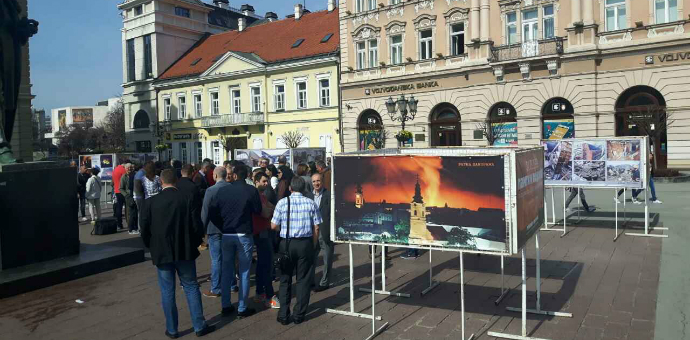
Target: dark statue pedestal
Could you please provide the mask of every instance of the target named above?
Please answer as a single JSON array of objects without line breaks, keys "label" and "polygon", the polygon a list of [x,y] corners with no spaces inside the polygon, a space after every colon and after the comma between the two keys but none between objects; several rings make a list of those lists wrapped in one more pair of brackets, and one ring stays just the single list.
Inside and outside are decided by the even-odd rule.
[{"label": "dark statue pedestal", "polygon": [[79,253],[80,248],[78,218],[78,204],[76,188],[77,182],[77,172],[75,168],[61,166],[54,162],[35,162],[18,164],[0,165],[0,271],[46,261]]}]

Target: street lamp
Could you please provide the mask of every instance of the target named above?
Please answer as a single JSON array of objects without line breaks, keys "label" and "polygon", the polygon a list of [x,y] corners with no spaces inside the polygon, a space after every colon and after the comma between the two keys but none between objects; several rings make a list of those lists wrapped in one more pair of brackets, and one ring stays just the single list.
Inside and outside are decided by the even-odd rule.
[{"label": "street lamp", "polygon": [[395,122],[396,121],[401,122],[403,132],[404,131],[406,122],[414,120],[417,112],[417,108],[418,100],[417,101],[412,94],[409,99],[405,98],[404,93],[396,102],[390,96],[388,101],[386,101],[386,105],[390,119]]}]

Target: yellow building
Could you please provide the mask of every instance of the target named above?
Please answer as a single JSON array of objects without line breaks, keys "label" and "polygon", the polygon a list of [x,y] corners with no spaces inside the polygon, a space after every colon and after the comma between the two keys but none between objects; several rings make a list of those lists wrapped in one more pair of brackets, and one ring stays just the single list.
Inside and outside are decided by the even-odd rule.
[{"label": "yellow building", "polygon": [[[341,150],[339,118],[338,61],[338,11],[332,8],[328,11],[304,13],[298,5],[294,16],[283,20],[259,22],[248,28],[241,18],[238,30],[204,37],[159,77],[154,83],[157,94],[158,107],[157,118],[164,132],[160,142],[170,146],[164,159],[176,158],[185,163],[197,163],[209,157],[217,165],[230,158],[227,149],[254,149],[287,148],[281,137],[285,132],[299,130],[305,136],[300,147],[326,147],[328,155]],[[231,140],[226,149],[220,140]]]}]

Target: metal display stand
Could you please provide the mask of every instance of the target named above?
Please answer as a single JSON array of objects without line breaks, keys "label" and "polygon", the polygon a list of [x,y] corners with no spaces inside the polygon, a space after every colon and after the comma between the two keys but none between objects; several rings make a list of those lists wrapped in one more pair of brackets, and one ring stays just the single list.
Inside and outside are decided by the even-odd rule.
[{"label": "metal display stand", "polygon": [[[365,340],[369,340],[374,338],[386,329],[389,323],[387,322],[379,328],[376,328],[375,305],[376,304],[375,297],[376,293],[375,292],[371,294],[371,299],[372,305],[371,309],[372,313],[372,334]],[[375,253],[373,250],[371,253],[371,271],[372,279],[371,283],[372,287],[371,290],[374,291],[375,289],[375,282],[374,278],[376,273],[375,272]]]},{"label": "metal display stand", "polygon": [[510,288],[506,289],[504,283],[504,260],[505,256],[501,254],[501,294],[495,302],[495,305],[498,305],[504,298],[510,290]]},{"label": "metal display stand", "polygon": [[538,232],[535,236],[536,258],[536,288],[537,296],[536,309],[527,309],[527,292],[526,263],[526,251],[524,247],[521,251],[522,263],[522,304],[521,308],[510,307],[506,307],[507,311],[521,312],[522,322],[522,335],[516,335],[489,331],[487,334],[494,337],[509,339],[528,340],[546,340],[540,338],[528,337],[526,325],[527,321],[527,313],[533,314],[564,317],[572,317],[572,313],[545,311],[541,309],[541,288],[540,257],[539,234]]},{"label": "metal display stand", "polygon": [[428,252],[429,254],[429,287],[428,287],[421,292],[421,295],[424,296],[440,284],[440,282],[433,280],[433,275],[432,271],[433,269],[432,262],[432,258],[431,253],[432,255],[431,247]]},{"label": "metal display stand", "polygon": [[[649,206],[648,193],[648,189],[644,189],[645,195],[644,201],[645,205],[645,220],[644,233],[630,233],[626,232],[625,234],[629,236],[647,237],[651,237],[668,238],[667,234],[649,234],[650,229],[649,224]],[[668,228],[661,227],[651,228],[653,229],[664,230],[668,230]]]},{"label": "metal display stand", "polygon": [[[410,294],[397,292],[393,291],[386,291],[386,261],[385,250],[386,246],[381,246],[381,259],[382,285],[381,290],[375,290],[373,283],[371,289],[367,288],[359,288],[359,291],[371,293],[373,290],[377,294],[394,296],[401,297],[410,298],[411,296]],[[372,275],[372,282],[376,281],[375,280],[375,275]],[[375,252],[372,247],[372,256],[374,256]]]},{"label": "metal display stand", "polygon": [[[459,256],[459,272],[460,288],[461,310],[461,332],[462,340],[465,340],[465,313],[464,280],[464,262],[463,257],[464,253],[460,251]],[[474,334],[471,334],[467,340],[471,340],[474,338]]]}]

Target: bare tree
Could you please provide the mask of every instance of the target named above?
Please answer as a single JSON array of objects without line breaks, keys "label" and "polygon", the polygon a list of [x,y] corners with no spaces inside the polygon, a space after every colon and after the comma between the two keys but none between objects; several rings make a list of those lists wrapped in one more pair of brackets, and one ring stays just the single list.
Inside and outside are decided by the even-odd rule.
[{"label": "bare tree", "polygon": [[108,112],[104,120],[99,127],[102,127],[105,131],[105,137],[104,146],[106,150],[116,152],[125,150],[126,145],[125,130],[125,119],[124,106],[122,96],[120,96],[119,99],[113,107]]},{"label": "bare tree", "polygon": [[226,135],[218,134],[218,138],[225,151],[226,155],[230,153],[230,158],[234,158],[234,151],[238,149],[243,149],[247,147],[247,139],[244,137],[239,137],[230,135]]},{"label": "bare tree", "polygon": [[299,147],[307,138],[302,132],[298,130],[288,131],[282,134],[279,138],[287,147],[291,149]]},{"label": "bare tree", "polygon": [[[647,107],[642,107],[635,111],[627,113],[627,119],[629,124],[632,123],[639,129],[639,133],[644,136],[648,136],[654,147],[654,154],[657,155],[661,152],[661,137],[667,130],[671,126],[675,123],[675,119],[673,119],[673,113],[666,112],[665,108],[654,106],[645,106]],[[654,168],[658,170],[658,157],[654,157]]]},{"label": "bare tree", "polygon": [[509,129],[506,123],[493,123],[488,119],[483,121],[476,124],[476,129],[481,131],[484,137],[487,141],[489,146],[493,146],[496,141],[500,139],[504,138],[508,135]]}]

